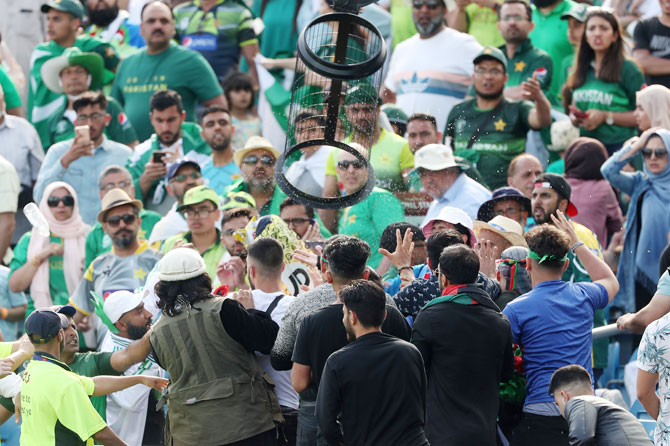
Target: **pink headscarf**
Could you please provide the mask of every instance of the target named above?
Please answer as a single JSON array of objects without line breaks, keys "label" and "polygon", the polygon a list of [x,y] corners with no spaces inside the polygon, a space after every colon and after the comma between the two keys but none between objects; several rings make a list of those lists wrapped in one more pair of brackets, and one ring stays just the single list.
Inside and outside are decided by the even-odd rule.
[{"label": "pink headscarf", "polygon": [[[85,241],[90,227],[83,222],[78,211],[78,197],[72,186],[64,182],[57,181],[46,186],[39,204],[39,209],[47,221],[52,234],[64,239],[63,269],[68,293],[73,294],[82,277],[83,260],[85,255]],[[30,294],[36,310],[53,305],[49,285],[49,264],[48,259],[39,266],[32,280],[30,288]],[[65,188],[74,199],[72,216],[66,220],[62,221],[56,220],[47,204],[48,199],[57,188]],[[29,241],[27,258],[31,259],[45,249],[50,243],[50,237],[45,237],[33,230]]]}]

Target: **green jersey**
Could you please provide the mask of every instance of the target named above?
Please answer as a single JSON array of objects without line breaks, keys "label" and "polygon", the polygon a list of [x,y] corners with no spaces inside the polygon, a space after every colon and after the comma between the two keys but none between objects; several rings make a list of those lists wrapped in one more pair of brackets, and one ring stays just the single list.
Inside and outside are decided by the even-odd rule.
[{"label": "green jersey", "polygon": [[[633,61],[625,59],[622,69],[620,82],[606,82],[597,78],[593,69],[589,67],[584,84],[573,91],[573,104],[581,110],[596,109],[608,112],[623,112],[635,110],[636,104],[636,92],[640,90],[645,82],[644,77],[637,66]],[[635,127],[625,127],[603,123],[595,129],[590,131],[580,128],[580,135],[594,138],[606,145],[622,143],[638,133]]]},{"label": "green jersey", "polygon": [[389,224],[404,221],[404,209],[400,200],[388,191],[375,187],[367,198],[357,204],[343,210],[339,222],[339,233],[352,236],[366,241],[370,245],[371,255],[367,264],[373,268],[377,268],[383,257],[378,251],[380,238],[383,231]]},{"label": "green jersey", "polygon": [[479,5],[475,3],[471,3],[466,6],[465,10],[467,18],[468,26],[467,33],[475,37],[479,44],[483,46],[491,46],[498,47],[505,42],[499,31],[497,26],[498,22],[498,15],[493,9]]},{"label": "green jersey", "polygon": [[296,6],[297,0],[254,0],[253,3],[252,11],[256,16],[261,18],[266,26],[260,38],[260,53],[264,56],[270,58],[280,58],[293,57],[296,49],[298,33],[294,24],[294,16],[296,12]]},{"label": "green jersey", "polygon": [[[67,305],[69,296],[65,279],[63,267],[63,256],[52,256],[48,258],[49,266],[49,290],[52,301],[54,305]],[[27,257],[29,241],[30,243],[31,232],[26,232],[19,240],[14,250],[14,256],[9,264],[10,270],[10,277],[18,269],[24,265],[30,260]],[[26,311],[26,317],[32,313],[35,309],[33,300],[29,297]],[[50,243],[56,243],[63,244],[63,239],[52,234],[50,238]],[[29,296],[29,289],[25,292]]]},{"label": "green jersey", "polygon": [[[266,202],[260,210],[258,210],[260,216],[271,215],[280,215],[280,206],[282,202],[288,196],[275,184],[272,197]],[[251,193],[248,185],[243,178],[240,178],[224,190],[223,197],[232,192],[239,192],[241,191]]]},{"label": "green jersey", "polygon": [[[525,151],[526,133],[531,129],[529,118],[530,113],[533,109],[533,105],[526,101],[508,101],[503,98],[503,105],[499,113],[489,119],[492,110],[482,110],[476,107],[476,99],[472,99],[456,105],[450,112],[444,134],[450,138],[455,155],[468,159],[481,173],[486,183],[491,190],[507,185],[507,172],[510,161],[517,155]],[[488,118],[488,123],[480,132],[476,140],[470,149],[466,147],[474,132],[483,125]]]},{"label": "green jersey", "polygon": [[[105,128],[104,132],[108,139],[126,145],[138,139],[133,128],[119,103],[111,97],[107,97],[108,104],[106,112],[111,116],[109,125]],[[67,117],[66,110],[67,102],[65,101],[62,105],[49,119],[48,125],[49,129],[49,139],[45,148],[46,149],[55,143],[74,138],[75,134],[74,130],[75,126],[72,120],[76,115],[75,110],[70,111],[71,117]]]},{"label": "green jersey", "polygon": [[393,43],[393,49],[399,43],[415,35],[417,32],[412,16],[412,2],[408,0],[391,0],[392,29]]},{"label": "green jersey", "polygon": [[[113,246],[110,237],[104,231],[100,223],[97,223],[91,230],[86,238],[85,253],[85,259],[84,270],[86,270],[93,260],[102,254],[109,252]],[[138,235],[138,240],[143,241],[148,240],[155,224],[162,218],[160,214],[150,210],[143,209],[138,213],[141,220],[141,226]]]},{"label": "green jersey", "polygon": [[192,122],[196,121],[195,108],[198,103],[202,103],[222,94],[222,90],[212,69],[204,58],[197,52],[180,46],[171,41],[169,48],[158,54],[149,55],[145,47],[121,62],[117,71],[111,94],[122,106],[138,136],[140,141],[148,139],[153,132],[150,117],[149,103],[151,95],[156,91],[169,88],[176,91],[181,97],[187,120]]},{"label": "green jersey", "polygon": [[[574,51],[567,38],[568,20],[561,20],[561,15],[565,12],[569,11],[576,3],[571,0],[562,0],[555,8],[546,15],[543,15],[535,5],[531,5],[532,11],[532,21],[536,26],[529,36],[531,41],[534,46],[547,52],[551,57],[553,63],[553,67],[560,67],[563,60],[568,56],[572,56]],[[561,91],[562,85],[558,76],[554,76],[551,83],[550,88],[551,97],[548,99],[553,99],[553,105],[562,109],[562,105],[558,101]]]},{"label": "green jersey", "polygon": [[14,108],[21,107],[22,103],[20,96],[17,89],[11,79],[8,73],[4,68],[5,67],[0,66],[0,85],[4,93],[4,97],[6,109],[10,109]]},{"label": "green jersey", "polygon": [[543,50],[534,47],[528,38],[517,47],[513,58],[510,59],[507,55],[506,45],[501,46],[500,48],[507,58],[507,70],[508,80],[506,84],[507,87],[516,86],[530,78],[536,70],[543,68],[546,70],[546,76],[540,81],[541,87],[544,91],[548,90],[551,84],[553,75],[553,65],[551,57]]},{"label": "green jersey", "polygon": [[[59,45],[53,41],[38,44],[32,55],[28,86],[27,118],[36,128],[44,146],[45,146],[49,136],[48,120],[54,112],[66,101],[66,97],[62,94],[50,91],[41,79],[41,66],[49,59],[62,55],[66,48]],[[105,72],[105,79],[111,79],[120,59],[115,50],[107,43],[97,38],[86,36],[77,37],[73,46],[78,48],[83,52],[96,52],[103,57]]]}]

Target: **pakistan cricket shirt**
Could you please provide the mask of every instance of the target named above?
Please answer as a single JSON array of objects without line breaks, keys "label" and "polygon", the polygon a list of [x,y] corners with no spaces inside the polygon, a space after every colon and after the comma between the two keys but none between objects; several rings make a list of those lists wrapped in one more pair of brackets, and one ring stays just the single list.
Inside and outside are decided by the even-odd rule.
[{"label": "pakistan cricket shirt", "polygon": [[[517,47],[513,58],[507,60],[507,67],[508,80],[506,84],[507,87],[516,86],[530,78],[537,69],[544,68],[546,71],[546,75],[540,82],[542,90],[547,91],[551,84],[553,73],[553,64],[551,58],[547,52],[534,47],[528,38]],[[499,48],[507,56],[506,44]]]},{"label": "pakistan cricket shirt", "polygon": [[451,138],[455,155],[469,159],[482,175],[491,190],[501,187],[506,185],[508,163],[517,155],[524,152],[527,132],[531,129],[528,119],[533,107],[532,103],[525,101],[508,101],[504,99],[501,111],[494,116],[488,122],[479,134],[471,149],[467,149],[468,142],[475,131],[480,128],[491,114],[491,110],[482,110],[476,107],[476,98],[461,103],[455,106],[450,113],[444,135]]}]

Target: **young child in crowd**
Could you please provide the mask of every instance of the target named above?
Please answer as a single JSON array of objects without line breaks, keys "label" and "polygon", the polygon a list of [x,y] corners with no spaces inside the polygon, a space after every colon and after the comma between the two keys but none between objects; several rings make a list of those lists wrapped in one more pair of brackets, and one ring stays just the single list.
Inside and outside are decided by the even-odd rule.
[{"label": "young child in crowd", "polygon": [[260,118],[258,116],[255,109],[255,96],[250,78],[247,74],[237,72],[232,74],[223,81],[223,88],[228,103],[232,118],[232,123],[235,128],[232,144],[234,150],[244,147],[246,141],[252,136],[261,136],[262,127]]}]

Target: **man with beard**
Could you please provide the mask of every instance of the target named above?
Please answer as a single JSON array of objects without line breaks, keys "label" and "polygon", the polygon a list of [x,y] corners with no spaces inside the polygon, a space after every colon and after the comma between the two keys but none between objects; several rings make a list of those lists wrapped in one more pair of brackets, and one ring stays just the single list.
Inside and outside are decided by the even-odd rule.
[{"label": "man with beard", "polygon": [[[152,446],[161,444],[164,419],[163,411],[155,409],[157,401],[156,395],[147,386],[134,386],[122,391],[116,392],[107,396],[107,414],[106,419],[109,426],[123,441],[130,445],[140,445]],[[144,307],[141,295],[127,291],[118,291],[109,295],[104,303],[103,310],[112,325],[100,348],[100,352],[112,352],[123,351],[134,341],[144,338],[151,327],[152,313]],[[156,363],[150,354],[143,362],[135,364],[123,372],[123,376],[143,375],[165,377],[165,372]]]},{"label": "man with beard", "polygon": [[146,277],[160,258],[161,254],[148,246],[148,242],[140,242],[137,237],[141,222],[138,214],[143,207],[141,201],[131,198],[121,189],[112,189],[102,199],[102,209],[98,215],[98,219],[107,235],[111,238],[113,249],[109,252],[98,257],[89,265],[79,285],[71,297],[70,302],[78,311],[75,317],[81,331],[96,330],[97,344],[100,344],[108,330],[95,315],[90,292],[93,291],[104,298],[113,292],[123,290],[133,291],[145,284]]},{"label": "man with beard", "polygon": [[202,168],[203,177],[209,181],[208,186],[212,188],[219,194],[223,194],[225,187],[229,186],[240,177],[241,173],[239,168],[233,160],[233,148],[231,142],[235,128],[232,124],[230,112],[226,109],[220,106],[214,106],[206,108],[201,119],[202,137],[212,150],[212,158],[204,164]]},{"label": "man with beard", "polygon": [[231,185],[225,190],[224,195],[236,192],[245,192],[250,194],[255,201],[257,210],[260,216],[280,214],[280,206],[286,196],[276,184],[274,178],[274,170],[276,161],[280,153],[274,148],[269,140],[259,136],[249,138],[244,148],[234,152],[234,160],[240,169],[242,177]]},{"label": "man with beard", "polygon": [[450,138],[455,154],[471,160],[482,174],[487,185],[494,190],[506,184],[505,174],[509,163],[516,155],[524,151],[527,133],[531,129],[538,130],[551,124],[551,104],[542,91],[536,74],[521,84],[524,99],[534,101],[535,107],[528,101],[508,101],[502,96],[508,78],[506,57],[498,48],[487,47],[474,59],[475,69],[473,79],[476,98],[459,103],[450,112],[445,131],[445,137]]},{"label": "man with beard", "polygon": [[103,58],[104,72],[102,81],[103,85],[111,82],[119,61],[118,54],[109,44],[97,38],[88,36],[80,36],[79,32],[84,14],[84,8],[78,0],[55,0],[47,2],[41,6],[41,12],[47,16],[47,41],[36,46],[31,57],[31,65],[28,86],[27,119],[34,125],[43,142],[48,134],[48,119],[54,110],[66,102],[66,96],[51,91],[43,81],[41,73],[42,65],[51,58],[62,55],[68,47],[76,47],[83,52],[96,52]]},{"label": "man with beard", "polygon": [[188,226],[182,214],[177,212],[177,208],[183,204],[185,193],[192,188],[204,184],[200,166],[198,163],[188,158],[181,158],[171,165],[167,172],[166,178],[167,182],[166,191],[176,200],[170,209],[165,215],[154,227],[149,238],[149,243],[161,242],[166,239],[174,235],[188,231]]},{"label": "man with beard", "polygon": [[[51,59],[44,63],[41,70],[43,80],[47,87],[53,92],[67,95],[67,100],[51,114],[48,123],[48,134],[44,135],[47,139],[42,141],[45,149],[54,143],[75,137],[75,112],[73,106],[74,101],[88,90],[98,91],[102,88],[103,70],[103,58],[98,54],[93,52],[83,53],[77,48],[67,48],[63,55]],[[106,110],[111,118],[108,125],[105,129],[105,135],[113,141],[128,145],[132,148],[138,144],[137,137],[120,104],[111,97],[106,96],[107,104]]]},{"label": "man with beard", "polygon": [[[75,373],[82,376],[93,377],[99,375],[121,375],[130,367],[145,360],[150,352],[149,337],[145,336],[138,340],[129,343],[125,348],[111,352],[79,352],[79,335],[77,331],[77,325],[73,318],[76,312],[74,307],[68,305],[59,307],[52,307],[53,310],[66,316],[69,322],[68,327],[64,329],[64,338],[60,348],[60,360],[69,367]],[[13,415],[15,409],[12,399],[0,397],[0,423],[3,423]],[[105,420],[107,404],[105,395],[91,396],[90,400],[93,406],[100,416]]]},{"label": "man with beard", "polygon": [[342,321],[350,344],[330,355],[325,364],[317,397],[316,414],[319,430],[328,444],[389,445],[423,446],[429,444],[424,433],[424,425],[426,418],[426,394],[427,382],[421,356],[416,347],[389,334],[382,333],[382,327],[388,308],[385,304],[385,294],[381,286],[362,278],[339,290],[343,315]]},{"label": "man with beard", "polygon": [[543,91],[547,91],[551,83],[553,72],[553,66],[551,58],[545,51],[535,48],[527,37],[534,28],[534,24],[531,20],[532,11],[530,5],[522,0],[506,0],[500,7],[498,11],[499,20],[498,27],[506,43],[500,48],[507,58],[507,72],[508,78],[504,92],[505,98],[512,100],[524,100],[522,82],[531,77],[536,70],[544,70],[545,74],[542,78],[538,80]]},{"label": "man with beard", "polygon": [[195,107],[200,102],[206,107],[217,105],[225,106],[226,102],[214,72],[205,59],[197,52],[180,46],[171,40],[175,34],[174,16],[169,5],[163,1],[149,1],[142,9],[140,30],[148,46],[123,60],[118,69],[111,95],[121,103],[141,142],[151,136],[153,119],[150,123],[150,98],[156,90],[172,89],[176,91],[184,102],[185,119],[195,123]]},{"label": "man with beard", "polygon": [[[98,179],[98,191],[101,201],[109,191],[118,188],[124,190],[130,198],[134,198],[135,194],[131,175],[125,168],[119,165],[110,165],[103,170]],[[86,239],[85,259],[84,268],[85,270],[95,258],[111,249],[112,245],[111,239],[104,231],[99,221],[91,230]],[[143,209],[138,213],[141,220],[141,227],[138,234],[138,239],[141,241],[147,240],[152,233],[154,227],[161,219],[161,215],[147,209]]]},{"label": "man with beard", "polygon": [[226,249],[227,253],[225,254],[217,268],[217,281],[214,285],[224,284],[228,285],[231,292],[240,289],[250,289],[246,275],[247,268],[246,264],[247,250],[244,244],[235,237],[235,233],[240,230],[244,230],[247,225],[257,214],[254,208],[250,207],[245,208],[240,207],[229,209],[225,211],[221,220],[221,241]]},{"label": "man with beard", "polygon": [[[412,4],[412,15],[418,34],[397,45],[393,52],[385,82],[382,97],[384,101],[395,103],[409,115],[418,112],[426,112],[436,117],[439,130],[443,129],[451,108],[466,97],[474,67],[470,62],[481,51],[482,47],[473,36],[455,30],[445,26],[444,19],[446,8],[444,0],[415,0]],[[434,57],[439,54],[448,55],[450,57]]]},{"label": "man with beard", "polygon": [[88,10],[89,26],[86,31],[86,34],[98,37],[106,42],[110,43],[120,56],[124,58],[136,52],[138,48],[144,47],[145,43],[138,26],[131,24],[129,18],[130,14],[126,9],[121,10],[118,5],[118,0],[87,0],[86,5]]},{"label": "man with beard", "polygon": [[88,134],[79,133],[74,138],[54,144],[48,151],[42,163],[34,189],[34,200],[38,203],[46,186],[55,181],[64,181],[71,185],[77,193],[79,201],[79,211],[84,222],[92,226],[100,209],[97,180],[103,169],[110,165],[125,162],[133,153],[129,147],[105,138],[104,131],[110,121],[110,116],[107,112],[107,102],[105,96],[100,92],[89,91],[82,94],[72,105],[76,114],[75,124],[88,127]]},{"label": "man with beard", "polygon": [[181,96],[173,90],[158,90],[151,96],[150,105],[150,119],[155,133],[148,139],[136,147],[132,156],[128,161],[126,166],[133,177],[135,185],[136,196],[150,208],[162,214],[166,212],[173,203],[172,199],[165,200],[167,182],[165,178],[168,169],[178,159],[185,156],[196,162],[201,166],[209,160],[210,149],[202,139],[197,125],[184,123],[185,117]]}]

